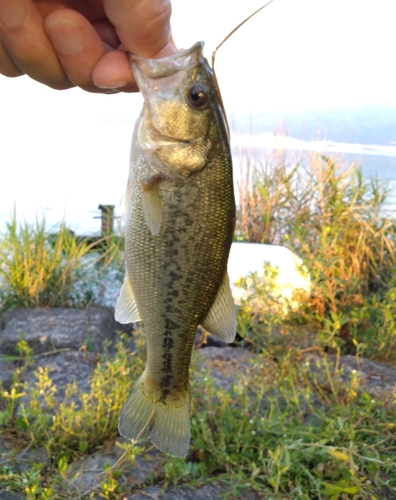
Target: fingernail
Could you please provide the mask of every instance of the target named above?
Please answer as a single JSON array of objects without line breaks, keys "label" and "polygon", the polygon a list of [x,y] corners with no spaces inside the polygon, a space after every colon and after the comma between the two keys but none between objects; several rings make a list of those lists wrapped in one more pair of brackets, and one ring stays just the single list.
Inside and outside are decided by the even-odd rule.
[{"label": "fingernail", "polygon": [[46,24],[46,30],[51,39],[51,41],[56,49],[61,53],[69,55],[74,54],[82,50],[85,44],[85,41],[83,33],[79,26],[74,22],[67,20],[56,20]]},{"label": "fingernail", "polygon": [[98,88],[110,90],[118,91],[120,90],[127,85],[127,82],[125,81],[119,82],[115,82],[104,85],[99,85],[95,83],[95,80],[94,83]]},{"label": "fingernail", "polygon": [[172,42],[170,42],[166,45],[164,49],[163,49],[154,56],[152,57],[155,59],[157,59],[165,57],[176,54],[178,52],[172,40]]},{"label": "fingernail", "polygon": [[27,12],[26,7],[23,1],[19,0],[0,0],[0,20],[6,28],[17,28],[23,24],[27,16]]}]

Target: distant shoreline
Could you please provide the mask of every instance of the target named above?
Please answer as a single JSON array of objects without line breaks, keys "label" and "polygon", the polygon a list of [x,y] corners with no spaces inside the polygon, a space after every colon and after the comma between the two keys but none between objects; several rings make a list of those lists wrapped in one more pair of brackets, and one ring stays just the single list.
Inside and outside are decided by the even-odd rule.
[{"label": "distant shoreline", "polygon": [[260,134],[231,134],[231,144],[233,148],[247,148],[251,147],[263,149],[293,150],[342,153],[364,155],[385,156],[396,157],[396,145],[386,145],[364,144],[338,142],[327,140],[308,141],[269,132],[265,132]]},{"label": "distant shoreline", "polygon": [[[246,173],[246,169],[249,161],[259,166],[271,161],[272,156],[271,151],[284,151],[284,160],[293,165],[304,157],[304,151],[309,151],[339,156],[342,162],[346,165],[354,163],[360,166],[365,179],[376,178],[387,183],[391,191],[389,202],[391,206],[396,208],[396,145],[382,146],[378,145],[345,143],[326,140],[306,141],[268,132],[255,135],[231,133],[231,142],[233,158],[233,172],[236,202],[239,203],[239,194],[238,185]],[[100,219],[94,218],[99,215],[98,204],[104,203],[116,205],[115,216],[122,216],[123,208],[123,189],[120,189],[119,199],[113,196],[103,196],[98,194],[98,190],[86,191],[82,206],[70,202],[72,194],[66,198],[65,195],[56,200],[52,198],[39,200],[36,198],[29,200],[25,198],[15,198],[18,221],[26,220],[34,225],[37,214],[39,219],[43,216],[46,220],[48,229],[64,220],[69,228],[79,235],[100,236]],[[13,211],[13,205],[0,199],[0,233],[5,229],[5,225]],[[78,180],[71,179],[68,188],[71,194],[78,188]],[[293,151],[297,152],[294,156]]]}]

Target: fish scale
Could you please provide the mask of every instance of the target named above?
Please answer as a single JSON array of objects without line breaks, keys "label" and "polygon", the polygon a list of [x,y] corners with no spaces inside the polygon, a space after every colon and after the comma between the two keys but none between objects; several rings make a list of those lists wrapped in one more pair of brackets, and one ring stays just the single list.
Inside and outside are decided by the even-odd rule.
[{"label": "fish scale", "polygon": [[[135,57],[134,70],[146,102],[136,126],[132,143],[128,196],[126,201],[125,236],[126,277],[116,308],[116,318],[123,322],[136,320],[138,316],[143,320],[147,346],[147,364],[145,370],[122,411],[119,423],[120,434],[133,439],[150,438],[157,447],[174,455],[183,456],[187,453],[190,437],[190,404],[189,367],[196,330],[199,324],[226,341],[232,341],[235,331],[235,313],[226,270],[235,222],[235,206],[233,188],[231,155],[223,112],[213,79],[212,71],[201,53],[203,47],[200,43],[178,55],[150,62]],[[197,90],[207,89],[209,105],[202,110],[197,110],[185,99],[195,81]],[[185,78],[177,77],[179,88],[169,90],[169,79],[174,73],[165,69],[176,58],[177,66],[175,72],[185,71]],[[180,135],[183,128],[171,120],[180,120],[187,125],[188,140],[170,135],[173,129]],[[165,67],[164,71],[167,87],[161,95],[161,77],[151,78],[155,71],[161,73],[161,64]],[[169,121],[151,115],[172,109]],[[153,92],[149,84],[153,85],[153,79],[159,92]],[[159,131],[153,123],[163,126]],[[180,62],[188,62],[186,69]]]}]

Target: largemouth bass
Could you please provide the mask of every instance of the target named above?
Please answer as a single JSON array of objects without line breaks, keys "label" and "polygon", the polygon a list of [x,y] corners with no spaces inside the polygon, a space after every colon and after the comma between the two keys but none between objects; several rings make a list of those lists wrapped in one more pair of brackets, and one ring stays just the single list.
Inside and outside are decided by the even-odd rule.
[{"label": "largemouth bass", "polygon": [[235,208],[232,174],[232,164],[225,115],[212,70],[202,54],[203,43],[198,42],[191,48],[162,59],[148,60],[131,56],[133,71],[144,99],[143,110],[136,124],[132,141],[130,169],[126,199],[125,236],[126,275],[116,306],[116,319],[123,324],[143,319],[147,345],[147,366],[122,410],[119,420],[119,434],[130,439],[150,438],[155,447],[176,456],[186,456],[190,440],[190,402],[189,367],[196,329],[199,324],[211,333],[229,343],[235,338],[236,324],[235,310],[227,273],[227,262],[235,225]]}]

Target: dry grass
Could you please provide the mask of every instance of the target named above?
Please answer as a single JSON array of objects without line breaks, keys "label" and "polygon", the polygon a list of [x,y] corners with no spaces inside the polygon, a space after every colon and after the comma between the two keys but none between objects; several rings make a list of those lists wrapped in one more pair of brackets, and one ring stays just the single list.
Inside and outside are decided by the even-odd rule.
[{"label": "dry grass", "polygon": [[[313,153],[290,161],[283,152],[276,152],[263,163],[254,162],[248,150],[244,153],[245,175],[239,183],[239,195],[240,203],[237,222],[237,240],[284,245],[301,257],[311,276],[311,295],[301,310],[293,316],[294,321],[311,324],[317,330],[321,345],[334,353],[340,346],[348,353],[365,352],[368,356],[389,361],[395,361],[396,332],[393,303],[396,297],[396,282],[393,277],[396,263],[395,247],[396,229],[394,217],[388,208],[388,189],[376,179],[365,180],[357,164],[346,164],[339,158]],[[256,302],[262,300],[262,307],[252,310],[252,303],[245,303],[239,314],[239,323],[245,335],[259,350],[265,341],[262,332],[271,330],[273,324],[284,324],[284,318],[268,318],[269,298],[258,282]],[[243,326],[247,320],[250,326],[247,331]]]},{"label": "dry grass", "polygon": [[121,238],[114,238],[110,235],[95,241],[78,239],[63,223],[54,228],[47,229],[45,220],[37,221],[35,225],[24,223],[18,224],[15,212],[7,224],[5,233],[0,236],[0,302],[1,310],[17,307],[82,307],[89,304],[93,296],[92,290],[98,273],[93,272],[96,266],[103,270],[121,258]]},{"label": "dry grass", "polygon": [[361,302],[362,296],[384,287],[395,265],[395,226],[393,218],[384,214],[388,190],[377,180],[365,181],[357,164],[345,165],[340,158],[332,158],[317,154],[308,154],[305,160],[301,159],[295,164],[288,163],[283,153],[275,152],[270,161],[254,165],[250,158],[246,159],[246,174],[239,184],[240,204],[237,223],[237,239],[270,244],[283,244],[298,254],[309,267],[314,284],[313,302],[318,313],[323,315],[328,309],[336,313],[348,304]]}]

